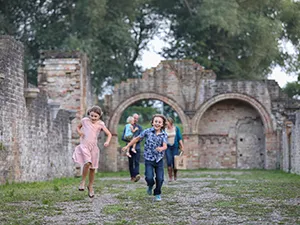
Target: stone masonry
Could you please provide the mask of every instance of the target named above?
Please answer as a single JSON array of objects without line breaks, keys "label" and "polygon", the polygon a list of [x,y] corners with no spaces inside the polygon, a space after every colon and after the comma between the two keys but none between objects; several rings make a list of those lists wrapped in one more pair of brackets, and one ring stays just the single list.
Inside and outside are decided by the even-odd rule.
[{"label": "stone masonry", "polygon": [[93,100],[91,82],[88,66],[88,60],[86,55],[76,51],[72,52],[42,51],[41,54],[41,60],[38,72],[38,88],[45,91],[50,99],[49,103],[54,107],[70,110],[76,112],[76,116],[74,120],[72,120],[72,141],[73,147],[79,143],[79,137],[76,131],[77,125],[85,114],[87,107],[93,105]]},{"label": "stone masonry", "polygon": [[[23,69],[23,58],[24,52],[23,45],[19,42],[8,36],[0,36],[0,183],[11,182],[47,180],[57,177],[64,177],[73,176],[75,171],[75,166],[72,159],[72,154],[74,149],[71,141],[72,135],[72,126],[71,122],[76,116],[76,111],[78,111],[77,116],[83,112],[88,100],[91,99],[88,94],[90,89],[86,75],[87,62],[86,57],[77,53],[73,53],[69,61],[66,56],[72,54],[68,53],[63,54],[63,58],[59,63],[57,59],[47,61],[42,58],[42,67],[39,72],[40,89],[27,84]],[[56,96],[52,90],[53,84],[62,92],[66,91],[68,93],[60,93],[65,97],[75,93],[73,97],[66,102]],[[60,82],[67,82],[69,87],[59,87]],[[51,58],[55,54],[50,52],[42,54]],[[59,82],[56,79],[54,73],[60,74]],[[79,78],[80,82],[77,82],[73,77]],[[59,73],[64,70],[68,73]],[[66,75],[69,80],[64,80]],[[43,86],[48,83],[47,87]]]},{"label": "stone masonry", "polygon": [[[162,101],[171,106],[178,114],[183,125],[183,133],[186,152],[188,159],[188,169],[207,168],[232,168],[249,169],[253,168],[268,169],[283,168],[285,158],[283,153],[288,150],[283,144],[282,134],[285,128],[284,123],[294,117],[300,105],[298,101],[288,98],[281,90],[277,83],[273,80],[251,81],[238,81],[228,80],[218,81],[213,71],[205,70],[199,65],[190,60],[182,60],[178,61],[162,61],[157,67],[146,71],[140,79],[129,79],[125,82],[115,85],[113,94],[105,97],[105,107],[109,115],[108,126],[113,134],[113,144],[104,151],[108,162],[107,167],[114,171],[120,169],[119,153],[116,149],[119,145],[117,141],[117,127],[123,111],[130,105],[142,99],[154,99]],[[292,171],[296,170],[296,161],[299,165],[299,144],[294,137],[293,146]],[[299,115],[292,135],[297,135],[298,129]]]},{"label": "stone masonry", "polygon": [[[218,81],[213,71],[207,70],[190,60],[179,60],[177,61],[162,61],[157,67],[146,71],[140,79],[130,79],[115,86],[112,94],[106,96],[103,108],[105,112],[104,120],[113,137],[109,147],[103,148],[104,133],[99,137],[100,157],[100,171],[111,171],[128,170],[127,159],[120,151],[117,129],[123,111],[129,106],[140,100],[147,99],[159,100],[169,105],[177,112],[183,125],[183,134],[185,146],[185,153],[188,159],[188,169],[206,168],[279,169],[289,172],[300,174],[300,144],[299,140],[300,126],[299,102],[286,96],[274,80],[251,81]],[[23,69],[23,45],[8,36],[0,36],[0,183],[11,182],[44,180],[60,177],[74,176],[75,166],[71,158],[75,146],[79,141],[75,129],[79,121],[84,115],[87,108],[94,104],[96,98],[92,93],[87,56],[78,52],[69,52],[45,51],[41,52],[41,60],[38,72],[38,88],[27,84]]]}]

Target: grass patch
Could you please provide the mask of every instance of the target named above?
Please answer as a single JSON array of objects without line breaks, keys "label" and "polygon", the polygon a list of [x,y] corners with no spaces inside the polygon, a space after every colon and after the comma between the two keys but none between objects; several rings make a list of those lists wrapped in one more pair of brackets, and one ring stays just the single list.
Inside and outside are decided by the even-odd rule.
[{"label": "grass patch", "polygon": [[[143,179],[136,183],[129,181],[129,173],[126,171],[114,173],[96,173],[95,198],[91,200],[87,196],[87,191],[81,192],[77,190],[81,178],[66,178],[43,182],[21,183],[7,184],[0,186],[0,224],[46,224],[45,217],[55,218],[62,215],[70,224],[76,224],[78,217],[87,215],[96,217],[93,221],[86,221],[86,224],[98,224],[97,218],[100,214],[104,221],[103,224],[191,224],[195,223],[204,224],[243,224],[246,220],[248,224],[263,222],[270,224],[300,224],[300,197],[299,193],[300,187],[300,176],[277,171],[253,170],[192,170],[190,171],[180,171],[178,181],[168,184],[166,178],[162,190],[162,202],[155,202],[154,197],[146,194],[146,185]],[[75,205],[74,211],[65,212],[66,206]],[[141,171],[145,171],[143,165],[141,163]],[[99,208],[101,205],[101,213]]]}]

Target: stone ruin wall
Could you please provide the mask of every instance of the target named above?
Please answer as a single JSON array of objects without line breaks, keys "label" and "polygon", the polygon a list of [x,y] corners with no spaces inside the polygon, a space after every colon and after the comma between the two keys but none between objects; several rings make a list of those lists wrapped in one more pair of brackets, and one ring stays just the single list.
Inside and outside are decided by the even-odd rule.
[{"label": "stone ruin wall", "polygon": [[[203,68],[189,59],[181,61],[164,61],[155,68],[146,71],[141,79],[130,79],[115,86],[113,94],[105,97],[104,109],[107,115],[105,121],[113,136],[109,147],[104,149],[100,142],[100,171],[111,171],[128,170],[127,158],[121,154],[117,137],[117,127],[123,111],[131,104],[142,99],[155,99],[160,100],[168,104],[176,110],[183,124],[183,133],[189,169],[204,168],[257,168],[274,169],[279,167],[286,171],[300,174],[299,164],[300,160],[299,126],[300,117],[299,113],[292,119],[299,106],[285,96],[275,81],[216,81],[214,73]],[[39,72],[39,89],[26,86],[23,68],[23,45],[7,36],[1,36],[0,42],[0,184],[9,181],[26,181],[45,180],[57,177],[74,176],[74,164],[71,158],[74,147],[78,142],[78,138],[74,132],[74,127],[84,114],[87,107],[93,104],[93,99],[86,55],[75,52],[69,53],[43,52]],[[244,144],[242,148],[237,142],[243,137],[236,134],[248,136],[249,132],[255,134],[255,140]],[[257,148],[258,159],[247,154],[248,149]],[[290,140],[286,139],[288,131],[286,123],[290,122],[291,129]],[[250,158],[244,161],[237,156],[246,154]],[[257,143],[259,139],[264,139],[262,144]],[[74,123],[69,122],[76,117]],[[100,140],[105,138],[102,133]],[[225,114],[226,120],[221,116]],[[291,112],[286,112],[287,107]],[[222,130],[219,124],[223,124]],[[240,153],[240,149],[245,151]]]},{"label": "stone ruin wall", "polygon": [[[39,71],[39,76],[45,78],[45,80],[41,79],[44,83],[40,83],[40,89],[27,85],[23,69],[23,60],[24,52],[23,45],[19,42],[8,36],[1,36],[0,39],[0,183],[11,182],[48,180],[57,177],[64,177],[73,176],[75,172],[75,166],[71,157],[74,149],[71,141],[72,133],[72,128],[71,121],[76,117],[74,109],[82,112],[87,103],[90,89],[89,84],[85,84],[81,81],[84,79],[88,80],[86,70],[86,58],[72,57],[69,61],[65,58],[60,63],[59,59],[44,63],[43,69]],[[69,88],[65,87],[59,90],[63,91],[67,90],[69,96],[74,92],[79,91],[71,98],[70,107],[65,107],[64,102],[54,98],[50,99],[48,93],[49,89],[45,88],[45,82],[49,82],[49,87],[56,81],[54,73],[61,70],[67,70],[71,77],[76,73],[76,79],[70,79]],[[53,79],[46,79],[47,70],[49,63],[51,68],[49,71]],[[58,72],[62,79],[63,73]],[[65,61],[71,62],[69,66]],[[81,85],[85,85],[84,91]],[[80,79],[80,83],[76,81]]]},{"label": "stone ruin wall", "polygon": [[[118,146],[116,134],[120,117],[123,111],[131,104],[142,99],[157,99],[169,104],[178,114],[183,124],[183,133],[189,169],[204,168],[258,168],[273,169],[282,167],[283,159],[280,154],[282,150],[281,140],[282,127],[289,115],[285,113],[286,108],[293,108],[292,113],[299,108],[299,102],[289,99],[281,90],[277,83],[273,80],[255,81],[217,81],[214,73],[203,69],[202,67],[190,60],[182,60],[178,61],[162,61],[157,67],[146,71],[140,79],[129,79],[114,87],[113,95],[106,96],[105,100],[106,107],[109,114],[109,128],[114,135],[115,145],[107,149],[107,154],[112,168],[119,168],[121,164],[116,160],[120,152],[114,151]],[[218,111],[224,102],[222,114],[226,116],[226,121],[222,116],[216,117],[215,113],[208,113],[214,110]],[[226,108],[232,101],[238,103],[231,111]],[[203,128],[209,123],[210,130]],[[221,131],[220,127],[226,127],[225,131]],[[245,140],[239,144],[238,140]]]},{"label": "stone ruin wall", "polygon": [[292,141],[291,150],[291,169],[290,171],[291,173],[300,174],[300,111],[298,111],[296,115],[295,123],[293,127],[292,134],[292,138],[291,136]]},{"label": "stone ruin wall", "polygon": [[286,121],[282,134],[282,148],[281,157],[283,162],[282,164],[282,168],[285,172],[289,172],[297,174],[300,174],[300,120],[300,111],[298,111],[293,119],[289,121]]},{"label": "stone ruin wall", "polygon": [[53,107],[58,107],[64,109],[73,111],[76,113],[76,117],[71,121],[72,135],[72,144],[74,148],[79,143],[79,137],[76,131],[77,125],[86,113],[87,107],[93,105],[94,100],[92,93],[91,81],[88,64],[88,59],[86,55],[76,51],[70,52],[48,51],[42,51],[40,65],[38,71],[38,88],[45,91],[50,99],[49,102]]}]

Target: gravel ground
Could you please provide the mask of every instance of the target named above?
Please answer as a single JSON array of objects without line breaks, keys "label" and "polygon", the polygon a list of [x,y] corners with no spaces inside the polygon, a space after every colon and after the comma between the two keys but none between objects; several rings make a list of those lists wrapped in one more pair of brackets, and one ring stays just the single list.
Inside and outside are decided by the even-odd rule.
[{"label": "gravel ground", "polygon": [[[146,183],[142,177],[140,181],[136,183],[132,183],[126,178],[101,178],[96,180],[95,184],[109,182],[110,185],[102,189],[100,193],[95,192],[95,196],[92,200],[87,197],[84,201],[75,201],[64,203],[60,203],[55,206],[62,210],[59,215],[44,217],[44,224],[135,224],[139,225],[150,224],[227,224],[300,224],[299,216],[288,216],[284,215],[278,206],[278,202],[274,199],[260,198],[256,198],[249,194],[249,204],[239,205],[238,210],[231,207],[220,207],[230,201],[231,196],[220,194],[218,190],[232,185],[239,180],[233,177],[248,173],[246,172],[199,172],[199,174],[209,175],[205,177],[193,178],[184,177],[179,179],[175,182],[164,182],[161,202],[155,202],[153,196],[146,195]],[[262,210],[266,210],[265,213],[253,213],[250,207],[249,213],[245,208],[253,204],[262,206]],[[300,198],[286,199],[283,204],[298,206],[297,210],[299,210]],[[197,177],[197,173],[193,173],[193,177]],[[259,181],[253,180],[254,183]],[[243,197],[247,197],[246,193]]]}]

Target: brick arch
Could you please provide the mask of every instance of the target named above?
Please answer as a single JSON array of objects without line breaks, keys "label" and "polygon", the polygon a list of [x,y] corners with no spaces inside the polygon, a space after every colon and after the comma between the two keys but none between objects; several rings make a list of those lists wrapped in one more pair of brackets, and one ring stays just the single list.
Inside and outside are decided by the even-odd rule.
[{"label": "brick arch", "polygon": [[123,112],[127,107],[136,102],[140,100],[149,99],[154,99],[159,100],[171,106],[177,113],[180,118],[181,121],[183,126],[183,132],[185,132],[188,130],[188,126],[189,122],[187,117],[182,109],[177,102],[165,96],[159,94],[151,93],[142,93],[130,97],[124,101],[120,104],[118,106],[113,112],[109,121],[108,126],[111,132],[116,135],[117,133],[117,129],[120,118]]},{"label": "brick arch", "polygon": [[256,109],[260,115],[264,125],[265,131],[265,133],[271,133],[273,130],[272,122],[270,114],[267,111],[264,106],[255,99],[247,95],[236,93],[228,93],[226,94],[221,94],[214,97],[210,99],[201,105],[194,117],[192,122],[193,126],[192,129],[193,133],[198,133],[198,130],[199,124],[203,115],[207,110],[210,107],[216,103],[221,101],[224,100],[231,99],[235,99],[240,100],[246,102]]}]

